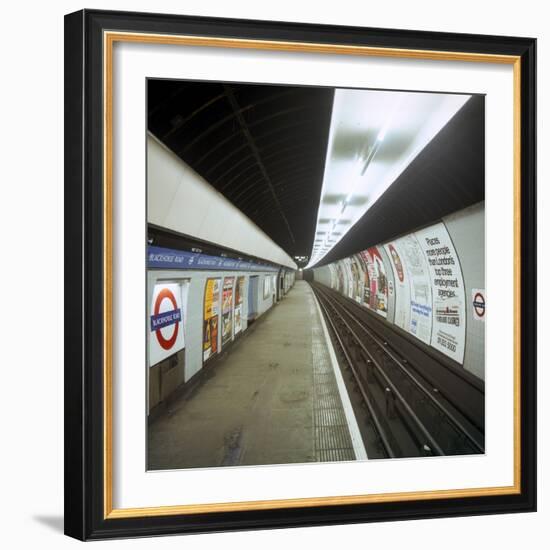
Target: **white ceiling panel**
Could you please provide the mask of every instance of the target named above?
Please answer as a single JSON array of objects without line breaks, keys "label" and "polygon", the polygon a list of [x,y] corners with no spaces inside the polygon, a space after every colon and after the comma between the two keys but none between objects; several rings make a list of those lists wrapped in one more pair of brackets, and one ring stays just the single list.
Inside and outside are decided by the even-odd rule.
[{"label": "white ceiling panel", "polygon": [[470,95],[339,89],[335,92],[323,183],[317,221],[315,240],[308,267],[314,266],[332,249],[390,186],[414,159],[469,99]]}]

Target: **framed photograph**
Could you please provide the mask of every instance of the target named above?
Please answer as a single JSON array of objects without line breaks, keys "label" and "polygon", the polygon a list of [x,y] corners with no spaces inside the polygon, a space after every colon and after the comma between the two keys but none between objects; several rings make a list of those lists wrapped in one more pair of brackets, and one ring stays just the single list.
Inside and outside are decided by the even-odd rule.
[{"label": "framed photograph", "polygon": [[530,511],[536,510],[536,276],[535,39],[85,10],[65,16],[65,532],[82,540]]}]

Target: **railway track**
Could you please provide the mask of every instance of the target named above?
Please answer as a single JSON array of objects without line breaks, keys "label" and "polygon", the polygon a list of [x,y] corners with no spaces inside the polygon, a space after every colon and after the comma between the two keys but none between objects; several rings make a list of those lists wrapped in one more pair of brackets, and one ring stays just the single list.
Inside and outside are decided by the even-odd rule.
[{"label": "railway track", "polygon": [[[367,419],[364,438],[369,457],[410,457],[419,456],[476,454],[484,452],[483,420],[477,412],[480,407],[467,403],[461,404],[456,395],[476,402],[483,401],[483,389],[442,364],[439,376],[431,375],[433,359],[426,360],[432,366],[424,372],[421,367],[403,356],[403,352],[396,343],[392,342],[363,315],[360,306],[321,285],[313,283],[312,288],[318,300],[340,354],[342,365],[348,372],[358,395],[356,400],[364,407]],[[418,354],[414,359],[418,363]]]}]

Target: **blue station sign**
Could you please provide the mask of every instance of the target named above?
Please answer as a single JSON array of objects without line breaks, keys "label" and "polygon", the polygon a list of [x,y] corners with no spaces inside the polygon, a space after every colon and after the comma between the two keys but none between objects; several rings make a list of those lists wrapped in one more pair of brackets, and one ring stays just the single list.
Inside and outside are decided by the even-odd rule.
[{"label": "blue station sign", "polygon": [[183,269],[206,270],[243,271],[260,271],[277,272],[280,268],[270,265],[265,265],[254,262],[204,254],[165,248],[149,245],[147,248],[147,267],[150,269]]}]

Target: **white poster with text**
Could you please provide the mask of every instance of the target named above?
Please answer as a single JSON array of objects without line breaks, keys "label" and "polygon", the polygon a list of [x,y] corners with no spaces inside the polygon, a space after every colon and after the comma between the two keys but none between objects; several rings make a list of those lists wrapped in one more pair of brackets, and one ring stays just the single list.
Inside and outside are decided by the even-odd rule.
[{"label": "white poster with text", "polygon": [[431,342],[432,346],[461,364],[463,363],[464,355],[466,327],[466,310],[464,284],[459,259],[451,239],[443,223],[439,223],[415,233],[426,258],[430,275],[433,297],[433,322]]}]

